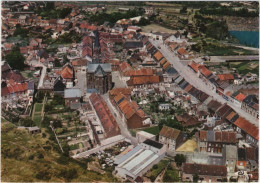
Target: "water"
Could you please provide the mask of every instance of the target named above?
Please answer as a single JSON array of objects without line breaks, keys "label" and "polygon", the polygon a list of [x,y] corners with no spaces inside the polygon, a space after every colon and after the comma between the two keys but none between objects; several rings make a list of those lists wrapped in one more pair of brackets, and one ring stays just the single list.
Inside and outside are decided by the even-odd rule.
[{"label": "water", "polygon": [[229,31],[230,35],[234,36],[235,37],[239,40],[239,43],[247,46],[259,48],[259,32],[257,31]]}]

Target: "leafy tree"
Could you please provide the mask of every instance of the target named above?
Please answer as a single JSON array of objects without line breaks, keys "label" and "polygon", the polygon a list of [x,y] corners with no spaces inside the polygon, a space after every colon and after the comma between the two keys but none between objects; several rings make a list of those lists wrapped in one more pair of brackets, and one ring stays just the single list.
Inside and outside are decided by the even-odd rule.
[{"label": "leafy tree", "polygon": [[20,120],[20,124],[21,126],[30,127],[35,126],[35,122],[30,118],[28,117],[26,118],[21,118]]},{"label": "leafy tree", "polygon": [[142,16],[138,24],[140,26],[144,26],[150,24],[150,20],[143,17]]},{"label": "leafy tree", "polygon": [[59,60],[57,59],[55,59],[54,62],[54,67],[61,67],[61,64]]},{"label": "leafy tree", "polygon": [[69,58],[68,60],[67,55],[64,55],[63,58],[63,63],[65,64],[69,62]]},{"label": "leafy tree", "polygon": [[62,126],[61,120],[54,120],[52,125],[53,125],[54,128],[61,128]]},{"label": "leafy tree", "polygon": [[181,167],[182,163],[185,163],[186,161],[186,156],[182,154],[177,154],[174,158],[175,161],[177,166],[180,167]]},{"label": "leafy tree", "polygon": [[193,182],[198,182],[199,178],[198,174],[196,172],[193,176]]},{"label": "leafy tree", "polygon": [[25,57],[20,53],[19,48],[20,47],[14,47],[10,53],[5,56],[5,59],[10,66],[11,68],[16,69],[20,71],[24,70],[25,66],[24,60],[25,62]]},{"label": "leafy tree", "polygon": [[180,11],[181,14],[186,14],[187,12],[187,6],[183,6],[181,10]]},{"label": "leafy tree", "polygon": [[17,24],[16,26],[16,30],[15,30],[13,35],[16,36],[21,36],[23,38],[28,37],[28,33],[29,33],[28,29],[25,29],[20,26],[20,24]]}]

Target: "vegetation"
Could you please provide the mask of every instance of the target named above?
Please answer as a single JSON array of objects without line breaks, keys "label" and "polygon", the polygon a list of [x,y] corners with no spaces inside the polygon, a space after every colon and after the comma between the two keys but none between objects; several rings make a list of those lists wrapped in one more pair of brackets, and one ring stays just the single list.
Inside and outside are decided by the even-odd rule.
[{"label": "vegetation", "polygon": [[22,28],[20,24],[17,24],[16,26],[16,30],[14,32],[13,36],[19,36],[23,38],[27,38],[28,37],[28,33],[29,33],[28,29],[26,29]]},{"label": "vegetation", "polygon": [[163,182],[178,182],[179,180],[178,171],[177,171],[174,169],[173,168],[171,165],[169,165],[165,173],[163,178]]},{"label": "vegetation", "polygon": [[5,56],[5,59],[12,69],[15,69],[20,71],[24,70],[25,66],[24,60],[25,62],[25,58],[20,52],[20,51],[19,47],[15,46],[10,53]]},{"label": "vegetation", "polygon": [[166,159],[162,160],[158,163],[159,164],[154,165],[150,171],[146,173],[146,176],[151,179],[152,182],[154,182],[154,181],[159,174],[163,171],[169,162],[169,160],[164,160]]},{"label": "vegetation", "polygon": [[[92,182],[96,181],[109,182],[117,182],[117,180],[113,177],[111,173],[106,173],[101,175],[92,171],[87,171],[87,162],[89,161],[84,159],[80,160],[75,160],[62,154],[59,150],[58,144],[55,142],[55,138],[52,132],[46,128],[42,128],[42,134],[41,134],[30,135],[27,130],[19,130],[12,124],[8,122],[1,123],[1,135],[2,133],[1,149],[2,181],[7,182],[40,182],[44,181],[57,182],[67,182],[71,181],[76,182]],[[43,133],[48,136],[42,137]]]},{"label": "vegetation", "polygon": [[96,24],[100,25],[107,21],[113,24],[117,22],[118,20],[123,19],[128,19],[134,17],[140,16],[144,14],[144,11],[141,9],[135,9],[125,12],[116,12],[108,14],[108,13],[103,12],[89,15],[86,17],[90,23],[98,23]]},{"label": "vegetation", "polygon": [[250,72],[256,74],[260,75],[259,74],[259,64],[256,60],[255,62],[253,61],[251,62],[242,62],[238,64],[234,63],[236,62],[229,63],[229,66],[227,67],[234,68],[239,72],[237,73],[242,74],[244,75]]},{"label": "vegetation", "polygon": [[47,2],[46,5],[47,6],[43,8],[39,8],[34,12],[37,14],[41,16],[45,19],[63,19],[71,13],[72,9],[70,8],[55,9],[55,5],[54,7],[55,2]]},{"label": "vegetation", "polygon": [[21,126],[30,127],[35,126],[35,123],[31,118],[27,117],[28,118],[21,118],[19,122]]},{"label": "vegetation", "polygon": [[173,119],[169,117],[167,119],[163,119],[160,121],[158,127],[159,125],[159,130],[161,130],[164,124],[165,125],[167,126],[170,127],[183,131],[183,127],[182,124],[175,119]]},{"label": "vegetation", "polygon": [[246,8],[241,8],[243,9],[236,10],[231,7],[222,6],[218,8],[202,8],[198,11],[202,14],[206,15],[210,15],[227,16],[244,17],[257,17],[259,16],[259,12],[257,8],[257,11],[250,11]]},{"label": "vegetation", "polygon": [[181,167],[182,163],[185,163],[186,161],[186,156],[182,154],[177,154],[174,158],[175,162],[178,167]]},{"label": "vegetation", "polygon": [[153,126],[155,127],[151,127],[143,129],[142,130],[146,132],[150,133],[154,135],[158,135],[160,131],[159,126]]}]

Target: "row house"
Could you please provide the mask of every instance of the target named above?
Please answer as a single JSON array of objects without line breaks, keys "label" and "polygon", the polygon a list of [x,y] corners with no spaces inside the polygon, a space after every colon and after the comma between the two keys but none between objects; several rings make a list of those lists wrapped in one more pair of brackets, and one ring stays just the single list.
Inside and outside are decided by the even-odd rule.
[{"label": "row house", "polygon": [[241,108],[242,107],[242,103],[243,101],[246,97],[243,93],[239,92],[236,92],[232,94],[230,98],[231,99],[231,103],[232,101],[237,107]]},{"label": "row house", "polygon": [[175,151],[184,141],[184,135],[181,131],[164,125],[159,134],[159,142],[165,145],[166,145],[166,149],[168,154],[171,154],[171,152],[175,152]]},{"label": "row house", "polygon": [[259,119],[259,104],[258,104],[259,102],[256,96],[254,95],[248,95],[242,102],[241,108],[245,111],[253,116],[257,119]]},{"label": "row house", "polygon": [[199,152],[215,153],[219,154],[222,153],[224,145],[235,145],[239,142],[238,141],[236,137],[236,132],[220,131],[208,131],[201,130],[199,133],[198,146]]},{"label": "row house", "polygon": [[[141,88],[154,87],[158,87],[160,82],[160,77],[158,76],[142,76],[138,77],[135,76],[131,77],[129,81],[127,81],[127,85],[130,86],[134,87],[135,88]],[[161,79],[162,81],[162,78]]]},{"label": "row house", "polygon": [[141,108],[139,108],[139,107],[135,101],[131,101],[126,98],[123,94],[120,93],[114,97],[111,101],[114,106],[115,106],[121,117],[127,125],[128,128],[131,129],[147,127],[149,127],[151,123],[150,117],[149,119]]}]

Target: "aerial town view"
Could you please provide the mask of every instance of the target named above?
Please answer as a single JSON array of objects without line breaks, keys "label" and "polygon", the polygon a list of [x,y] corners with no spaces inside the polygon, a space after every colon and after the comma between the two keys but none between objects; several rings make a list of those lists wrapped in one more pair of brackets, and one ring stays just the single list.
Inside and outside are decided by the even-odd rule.
[{"label": "aerial town view", "polygon": [[259,175],[258,152],[259,130],[259,1],[253,1],[192,1],[149,1],[20,1],[1,1],[1,8],[1,181],[6,182],[198,182],[258,182]]}]

